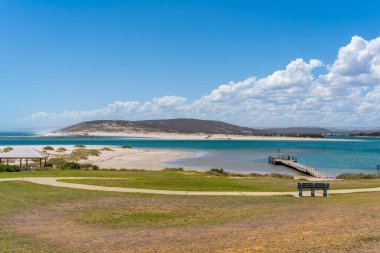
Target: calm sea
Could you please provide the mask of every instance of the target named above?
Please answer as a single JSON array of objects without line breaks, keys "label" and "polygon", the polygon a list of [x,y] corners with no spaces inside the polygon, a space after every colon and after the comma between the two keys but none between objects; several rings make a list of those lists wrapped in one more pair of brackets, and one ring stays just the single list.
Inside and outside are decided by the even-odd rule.
[{"label": "calm sea", "polygon": [[[119,146],[127,144],[133,147],[154,148],[182,149],[195,151],[195,156],[168,162],[171,166],[188,166],[207,169],[212,168],[222,168],[229,171],[266,173],[268,172],[293,173],[289,169],[279,166],[272,166],[266,163],[268,155],[276,155],[279,149],[281,154],[287,154],[297,157],[299,162],[310,166],[316,167],[322,171],[329,171],[337,173],[351,172],[376,173],[376,165],[380,163],[380,138],[338,137],[326,137],[332,141],[266,141],[228,140],[172,140],[136,139],[117,137],[89,137],[83,138],[47,136],[41,137],[32,136],[32,133],[0,133],[0,146],[21,145],[71,145],[75,144],[94,145],[112,145]],[[338,141],[341,139],[348,139],[351,141]]]}]

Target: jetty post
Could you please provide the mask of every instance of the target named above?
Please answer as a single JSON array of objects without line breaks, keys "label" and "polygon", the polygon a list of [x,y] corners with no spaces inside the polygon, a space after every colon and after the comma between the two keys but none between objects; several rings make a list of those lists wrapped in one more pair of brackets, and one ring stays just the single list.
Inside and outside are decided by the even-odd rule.
[{"label": "jetty post", "polygon": [[335,178],[335,174],[334,176],[333,173],[326,172],[328,173],[323,173],[316,169],[312,167],[298,163],[297,158],[289,155],[282,155],[277,158],[274,157],[269,155],[268,158],[268,163],[274,165],[282,165],[302,173],[308,175],[318,178]]}]

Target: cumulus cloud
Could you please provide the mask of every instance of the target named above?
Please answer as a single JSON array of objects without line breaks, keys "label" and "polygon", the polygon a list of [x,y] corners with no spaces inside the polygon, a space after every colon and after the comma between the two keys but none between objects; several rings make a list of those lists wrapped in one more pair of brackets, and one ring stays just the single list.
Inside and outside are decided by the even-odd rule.
[{"label": "cumulus cloud", "polygon": [[[380,122],[380,117],[378,113],[380,105],[380,37],[369,41],[355,35],[349,44],[340,48],[335,61],[329,65],[323,64],[320,60],[314,59],[307,61],[299,58],[292,61],[283,69],[275,71],[265,78],[251,77],[239,82],[230,82],[222,85],[196,100],[190,101],[183,97],[173,96],[158,97],[146,102],[132,101],[116,101],[102,108],[91,110],[66,111],[59,113],[38,112],[24,119],[29,122],[47,124],[48,122],[58,125],[96,119],[125,119],[129,120],[186,117],[222,120],[248,126],[294,126],[298,125],[333,126],[378,126]],[[318,68],[326,69],[326,74],[315,76],[312,72]]]}]

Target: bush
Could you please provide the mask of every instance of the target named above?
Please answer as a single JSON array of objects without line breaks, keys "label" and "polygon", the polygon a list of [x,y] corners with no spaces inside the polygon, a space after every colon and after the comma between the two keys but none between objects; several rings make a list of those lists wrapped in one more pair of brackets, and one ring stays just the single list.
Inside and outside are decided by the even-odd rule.
[{"label": "bush", "polygon": [[66,163],[59,168],[62,170],[77,170],[81,169],[81,165],[78,163],[73,162],[69,162],[67,163]]},{"label": "bush", "polygon": [[267,174],[264,176],[270,177],[279,178],[294,179],[294,177],[290,175],[285,174],[273,173],[269,173],[271,174]]},{"label": "bush", "polygon": [[67,164],[67,160],[63,159],[65,158],[60,158],[59,157],[55,158],[52,158],[48,160],[48,163],[53,164],[54,167],[59,167],[65,164],[66,162]]},{"label": "bush", "polygon": [[114,150],[108,147],[104,147],[100,150],[103,151],[114,151]]},{"label": "bush", "polygon": [[294,177],[290,175],[284,174],[275,173],[265,174],[250,173],[250,174],[241,173],[231,172],[224,171],[222,168],[213,168],[206,172],[207,174],[216,176],[220,176],[239,177],[268,177],[279,178],[290,179],[294,179]]},{"label": "bush", "polygon": [[166,167],[168,168],[164,168],[163,171],[183,171],[185,170],[181,167],[176,167],[170,168],[172,167]]},{"label": "bush", "polygon": [[127,149],[131,149],[131,146],[127,145],[123,145],[122,148]]},{"label": "bush", "polygon": [[54,167],[54,164],[50,162],[48,162],[43,166],[46,168],[50,168]]},{"label": "bush", "polygon": [[45,151],[54,151],[54,148],[50,146],[46,146],[42,149]]},{"label": "bush", "polygon": [[84,145],[79,144],[74,146],[76,148],[86,148],[86,146]]},{"label": "bush", "polygon": [[18,166],[14,165],[8,165],[0,164],[0,172],[20,172],[21,170]]},{"label": "bush", "polygon": [[231,173],[226,172],[221,168],[212,168],[214,169],[209,169],[211,170],[207,171],[207,174],[219,176],[226,176],[230,174]]},{"label": "bush", "polygon": [[81,164],[81,168],[87,170],[99,170],[99,167],[97,165],[91,164]]},{"label": "bush", "polygon": [[379,173],[375,174],[371,174],[355,173],[344,173],[337,176],[337,179],[373,179],[380,178],[380,174]]},{"label": "bush", "polygon": [[69,157],[70,160],[76,161],[80,160],[84,160],[88,159],[89,156],[99,156],[101,152],[99,150],[93,149],[76,149],[74,150],[73,150]]},{"label": "bush", "polygon": [[61,147],[57,149],[56,152],[62,153],[63,152],[67,151],[67,149],[63,147]]},{"label": "bush", "polygon": [[4,153],[12,151],[14,149],[11,147],[7,147],[3,149],[3,151]]}]

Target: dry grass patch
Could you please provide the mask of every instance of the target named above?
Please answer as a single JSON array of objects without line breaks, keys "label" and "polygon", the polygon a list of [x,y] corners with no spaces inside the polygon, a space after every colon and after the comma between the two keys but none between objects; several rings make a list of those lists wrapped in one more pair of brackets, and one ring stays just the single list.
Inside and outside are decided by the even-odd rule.
[{"label": "dry grass patch", "polygon": [[374,252],[379,248],[380,228],[380,193],[358,194],[334,196],[327,198],[258,197],[254,198],[240,197],[192,197],[168,196],[125,195],[125,197],[113,197],[64,202],[58,204],[40,207],[12,217],[7,220],[7,228],[35,239],[60,245],[63,249],[72,249],[76,252],[234,252]]},{"label": "dry grass patch", "polygon": [[67,149],[63,147],[60,147],[55,151],[59,153],[66,152],[67,150]]},{"label": "dry grass patch", "polygon": [[14,149],[11,147],[7,147],[5,148],[4,148],[2,152],[5,153],[12,151]]},{"label": "dry grass patch", "polygon": [[114,150],[108,147],[103,147],[103,148],[99,150],[101,151],[114,151]]},{"label": "dry grass patch", "polygon": [[67,155],[67,159],[72,161],[87,160],[89,156],[98,156],[102,153],[98,150],[94,149],[75,149],[75,151],[74,149],[68,157]]}]

